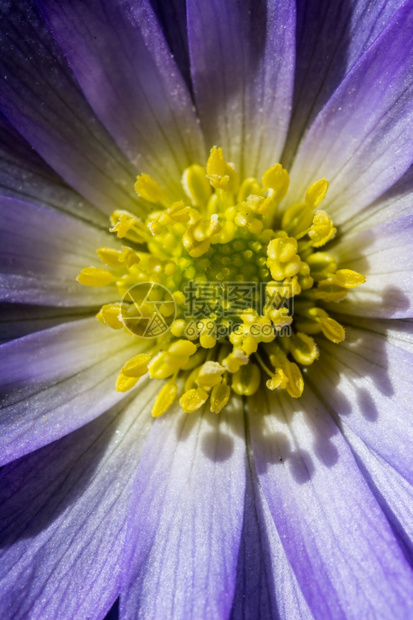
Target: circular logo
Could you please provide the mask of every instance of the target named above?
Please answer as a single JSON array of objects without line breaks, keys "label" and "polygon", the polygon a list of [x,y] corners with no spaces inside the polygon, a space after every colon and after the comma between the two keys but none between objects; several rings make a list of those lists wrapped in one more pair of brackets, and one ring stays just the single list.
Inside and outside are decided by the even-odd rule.
[{"label": "circular logo", "polygon": [[123,297],[121,307],[121,315],[122,321],[128,331],[132,334],[139,337],[151,339],[161,336],[168,331],[176,316],[176,303],[171,293],[167,288],[160,284],[151,282],[142,282],[131,287]]}]

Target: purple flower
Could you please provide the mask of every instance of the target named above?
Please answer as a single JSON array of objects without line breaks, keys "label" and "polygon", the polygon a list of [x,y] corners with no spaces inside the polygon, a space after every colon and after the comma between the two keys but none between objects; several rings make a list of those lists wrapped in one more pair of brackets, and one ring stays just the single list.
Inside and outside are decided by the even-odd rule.
[{"label": "purple flower", "polygon": [[[413,468],[411,296],[413,153],[413,2],[409,0],[185,0],[1,0],[0,110],[1,322],[0,508],[0,606],[2,618],[104,618],[118,598],[121,618],[321,618],[413,618]],[[265,285],[292,286],[295,294],[280,293],[285,303],[278,314],[266,308],[258,318],[278,328],[291,323],[295,330],[289,344],[231,335],[236,358],[213,357],[220,344],[197,332],[196,353],[173,350],[160,337],[158,349],[126,332],[122,314],[109,315],[125,282],[138,282],[141,274],[167,273],[177,301],[181,283],[212,266],[202,261],[237,238],[268,241],[255,264]],[[179,402],[189,413],[195,396],[200,410],[188,416],[176,403],[156,421],[150,414],[163,383],[139,376],[136,357],[149,355],[151,376],[189,382],[190,397]],[[228,374],[234,390],[219,415],[201,406]],[[241,180],[255,177],[234,212],[210,207],[237,193],[234,169]],[[199,190],[187,188],[206,162],[208,216],[197,213]],[[232,248],[225,269],[249,270],[251,250]],[[86,270],[89,278],[108,278],[109,286],[81,286],[75,278]],[[177,272],[161,271],[178,247]],[[109,269],[96,268],[99,247]],[[295,310],[286,317],[287,299],[294,297]],[[158,354],[164,356],[162,370],[152,370]],[[268,363],[257,355],[256,345],[268,354]],[[123,240],[107,233],[112,212],[112,228]],[[188,359],[200,354],[199,368]],[[165,234],[175,233],[170,249]]]}]

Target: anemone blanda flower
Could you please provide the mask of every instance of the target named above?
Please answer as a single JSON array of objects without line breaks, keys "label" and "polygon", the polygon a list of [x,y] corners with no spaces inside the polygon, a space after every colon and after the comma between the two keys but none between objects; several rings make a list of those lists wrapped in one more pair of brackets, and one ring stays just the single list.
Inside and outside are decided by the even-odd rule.
[{"label": "anemone blanda flower", "polygon": [[[160,2],[139,0],[1,1],[1,165],[3,339],[2,360],[0,573],[1,616],[17,618],[103,618],[120,594],[120,614],[127,618],[407,618],[412,616],[412,463],[410,307],[411,290],[412,156],[413,2],[397,0],[326,2],[319,0],[196,0]],[[234,344],[236,362],[210,332],[188,339],[175,323],[154,353],[154,340],[133,338],[120,324],[126,288],[109,282],[167,282],[177,301],[185,283],[204,272],[206,282],[229,279],[226,269],[241,281],[272,282],[284,300],[294,298],[295,308],[264,309],[259,320],[294,328],[289,344],[266,343],[244,330]],[[178,390],[196,391],[194,414],[183,413],[176,403],[157,421],[150,415],[162,382],[139,377],[157,352],[167,381],[166,401]],[[203,347],[179,343],[164,359],[173,337]],[[210,362],[204,377],[190,371]],[[196,365],[179,358],[200,355]]]}]

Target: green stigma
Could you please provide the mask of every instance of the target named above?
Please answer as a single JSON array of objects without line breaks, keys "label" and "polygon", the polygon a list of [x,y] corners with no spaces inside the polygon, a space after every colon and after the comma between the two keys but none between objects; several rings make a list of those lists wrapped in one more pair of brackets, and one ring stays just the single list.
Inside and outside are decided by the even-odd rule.
[{"label": "green stigma", "polygon": [[278,205],[288,195],[289,173],[278,163],[267,169],[260,182],[254,178],[239,180],[233,166],[225,161],[222,149],[213,146],[205,168],[197,164],[186,169],[182,178],[182,199],[171,203],[163,190],[154,179],[145,174],[138,176],[135,186],[137,193],[155,207],[144,221],[127,211],[114,211],[110,231],[125,243],[121,247],[97,249],[97,253],[105,268],[87,267],[76,278],[86,286],[108,286],[121,300],[103,306],[97,316],[102,324],[114,329],[124,330],[140,343],[147,341],[146,351],[125,362],[115,385],[122,392],[129,390],[148,372],[151,378],[164,381],[152,410],[154,417],[162,416],[178,397],[182,410],[191,414],[209,401],[211,411],[219,413],[229,401],[232,391],[243,396],[252,396],[264,381],[267,388],[286,390],[291,397],[299,398],[305,388],[301,368],[312,364],[320,354],[313,336],[321,334],[337,344],[346,338],[344,328],[323,309],[323,302],[340,302],[350,289],[363,283],[366,279],[356,272],[338,267],[333,255],[319,249],[335,237],[336,230],[329,215],[319,207],[329,189],[326,179],[317,180],[309,187],[302,201],[291,205],[280,213]]}]

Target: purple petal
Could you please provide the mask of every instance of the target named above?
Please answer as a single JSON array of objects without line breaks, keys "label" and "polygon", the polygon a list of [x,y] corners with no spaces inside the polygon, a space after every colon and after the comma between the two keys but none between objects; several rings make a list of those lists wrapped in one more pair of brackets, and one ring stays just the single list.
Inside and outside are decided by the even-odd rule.
[{"label": "purple petal", "polygon": [[85,100],[62,54],[31,0],[17,0],[11,3],[1,3],[0,41],[2,52],[0,59],[0,108],[8,119],[61,177],[102,211],[109,213],[116,207],[134,209],[137,203],[133,186],[136,174],[97,119]]},{"label": "purple petal", "polygon": [[81,318],[85,318],[90,312],[91,308],[64,308],[18,304],[0,303],[0,344],[15,339],[20,338],[31,333],[47,329],[63,322],[69,322]]},{"label": "purple petal", "polygon": [[401,179],[367,208],[355,214],[349,214],[349,219],[342,223],[340,227],[340,232],[346,235],[348,232],[353,233],[365,230],[412,214],[413,210],[412,200],[413,194],[413,165],[406,172]]},{"label": "purple petal", "polygon": [[350,0],[346,2],[326,2],[322,0],[297,0],[297,53],[293,113],[285,152],[283,156],[286,166],[290,167],[292,158],[303,134],[328,100],[349,70],[388,24],[399,7],[403,4],[403,0],[377,0],[373,3],[362,0]]},{"label": "purple petal", "polygon": [[156,14],[174,58],[189,87],[190,87],[190,72],[189,55],[186,20],[186,5],[185,0],[169,0],[169,2],[164,2],[164,0],[150,0],[152,8]]},{"label": "purple petal", "polygon": [[3,227],[0,231],[0,297],[1,301],[68,306],[98,306],[109,301],[110,293],[107,288],[95,288],[82,286],[75,280],[82,268],[101,264],[95,252],[99,247],[114,243],[108,233],[57,211],[11,198],[0,196],[0,213]]},{"label": "purple petal", "polygon": [[413,611],[411,592],[413,573],[387,520],[369,489],[344,438],[326,410],[307,386],[303,397],[296,401],[284,394],[270,395],[270,414],[263,416],[259,401],[253,403],[254,412],[250,417],[250,428],[254,458],[259,479],[276,527],[290,563],[309,606],[315,617],[340,619],[376,617],[410,617]]},{"label": "purple petal", "polygon": [[397,13],[382,35],[374,42],[351,70],[315,120],[302,143],[292,169],[292,194],[288,197],[292,202],[303,199],[307,186],[320,177],[326,177],[331,183],[325,205],[338,224],[365,207],[382,194],[403,175],[413,161],[413,110],[411,103],[413,88],[413,40],[411,33],[413,26],[413,5],[409,1]]},{"label": "purple petal", "polygon": [[367,281],[359,288],[350,292],[348,296],[339,304],[328,304],[329,309],[355,315],[389,318],[404,318],[413,316],[413,274],[411,268],[413,257],[412,235],[413,227],[413,214],[355,234],[345,233],[332,251],[338,261],[340,268],[348,268],[362,273],[367,276]]},{"label": "purple petal", "polygon": [[379,338],[383,339],[389,343],[402,348],[409,352],[413,351],[413,319],[400,319],[396,320],[390,319],[383,319],[375,320],[371,318],[365,318],[356,316],[344,315],[339,315],[335,313],[336,318],[340,321],[351,327],[355,327],[370,332]]},{"label": "purple petal", "polygon": [[284,143],[289,120],[292,96],[295,46],[295,3],[290,0],[278,3],[273,0],[236,2],[232,0],[187,0],[189,46],[195,97],[208,148],[215,144],[222,147],[228,160],[234,162],[239,173],[248,176],[260,174],[279,159]]},{"label": "purple petal", "polygon": [[97,208],[92,205],[66,185],[63,181],[44,161],[22,137],[0,112],[0,194],[42,204],[73,215],[81,219],[99,226],[107,226],[107,217]]},{"label": "purple petal", "polygon": [[357,232],[407,216],[412,214],[413,210],[412,202],[413,190],[413,166],[410,166],[399,181],[390,187],[391,188],[365,209],[353,215],[340,226],[340,231],[344,234]]},{"label": "purple petal", "polygon": [[322,395],[335,394],[331,406],[340,417],[342,424],[347,426],[373,450],[413,485],[413,463],[411,446],[413,445],[413,426],[411,422],[411,405],[413,352],[389,343],[385,337],[362,329],[346,326],[346,340],[338,346],[319,339],[320,357],[316,366],[308,371],[309,379]]},{"label": "purple petal", "polygon": [[190,417],[175,410],[155,424],[143,453],[135,484],[127,546],[128,569],[125,573],[125,594],[121,601],[121,613],[127,618],[226,618],[230,613],[235,588],[237,559],[241,534],[245,484],[245,444],[242,411],[235,407],[230,413],[218,416],[206,412]]},{"label": "purple petal", "polygon": [[15,340],[0,347],[0,388],[2,396],[2,409],[0,415],[0,464],[4,464],[51,442],[80,427],[101,414],[125,396],[115,391],[116,376],[124,363],[136,353],[136,344],[130,349],[130,337],[104,328],[94,317],[65,324]]},{"label": "purple petal", "polygon": [[56,4],[53,0],[40,0],[40,5],[60,46],[67,57],[78,81],[93,109],[137,170],[152,174],[169,188],[175,188],[179,182],[184,168],[196,161],[201,161],[205,158],[201,134],[185,84],[171,56],[158,23],[147,1],[137,3],[132,0],[125,0],[121,3],[104,0],[92,0],[86,3],[74,3],[68,0]]},{"label": "purple petal", "polygon": [[258,482],[254,469],[247,477],[243,527],[237,571],[237,588],[235,592],[231,620],[250,618],[277,618],[288,620],[303,620],[312,617],[287,558],[266,501]]},{"label": "purple petal", "polygon": [[4,468],[0,475],[0,499],[2,507],[0,523],[0,577],[1,581],[0,612],[2,617],[31,618],[102,618],[118,595],[123,545],[125,538],[132,483],[139,460],[141,447],[151,424],[151,415],[147,408],[132,403],[126,408],[118,406],[85,427],[54,443]]},{"label": "purple petal", "polygon": [[410,562],[413,566],[413,486],[406,481],[392,466],[371,449],[347,427],[343,426],[343,432],[353,451],[362,472],[388,519],[407,554]]}]

